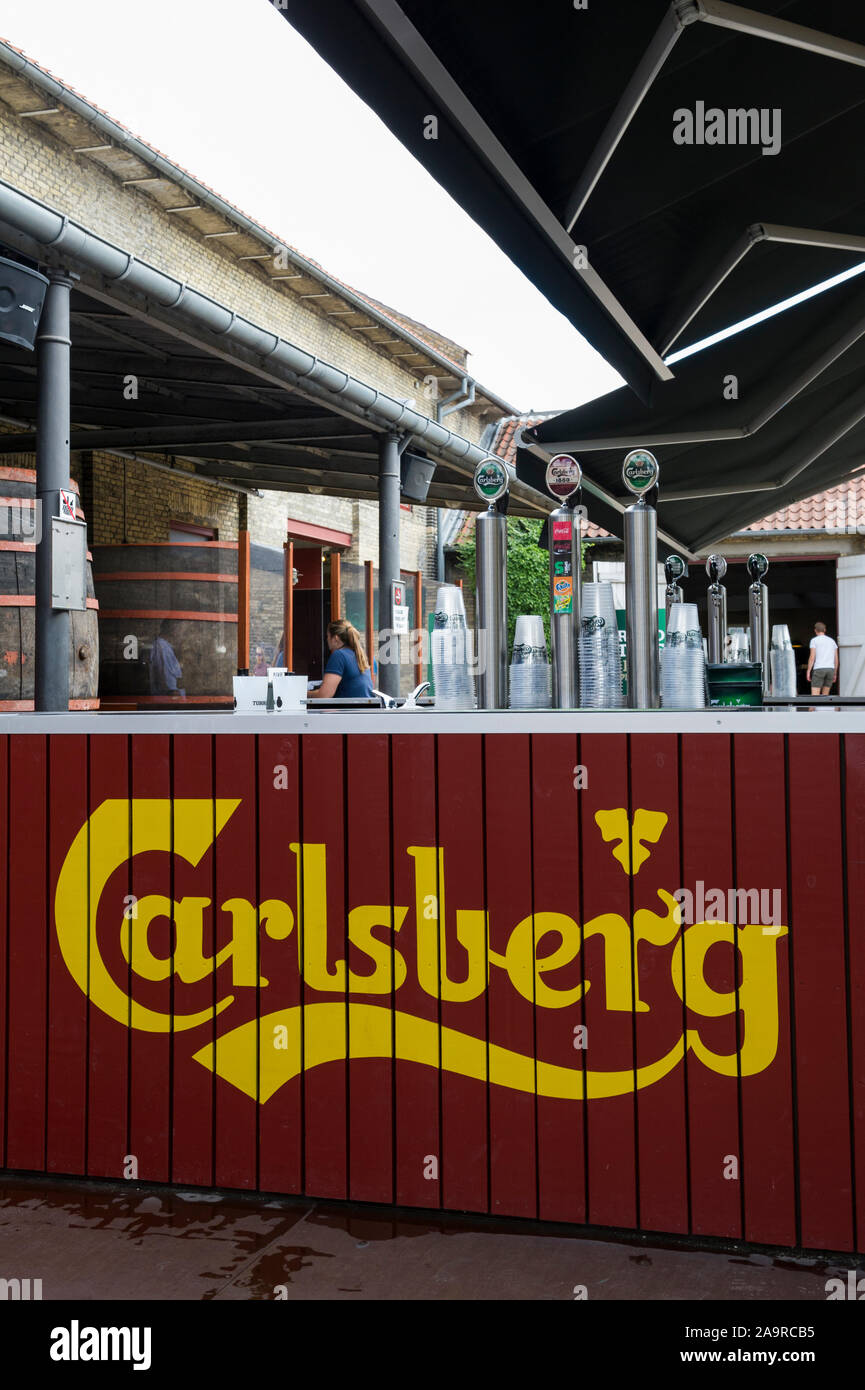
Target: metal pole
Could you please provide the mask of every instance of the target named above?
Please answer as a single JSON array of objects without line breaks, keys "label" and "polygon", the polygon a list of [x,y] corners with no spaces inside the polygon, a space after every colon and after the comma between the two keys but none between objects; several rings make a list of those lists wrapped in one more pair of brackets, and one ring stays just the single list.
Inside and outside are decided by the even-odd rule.
[{"label": "metal pole", "polygon": [[501,709],[507,707],[507,517],[492,506],[478,515],[476,526],[476,604],[478,647],[478,709]]},{"label": "metal pole", "polygon": [[59,490],[68,488],[70,465],[70,291],[73,281],[67,273],[51,271],[37,336],[37,400],[36,491],[39,525],[35,569],[35,710],[68,712],[71,617],[69,611],[52,608],[52,517],[60,515]]},{"label": "metal pole", "polygon": [[624,511],[624,527],[626,594],[627,677],[629,708],[658,708],[660,703],[657,588],[656,570],[657,560],[657,512],[641,499]]},{"label": "metal pole", "polygon": [[[581,522],[579,513],[572,507],[562,506],[549,515],[550,621],[552,656],[552,702],[555,709],[574,709],[578,704],[577,636],[580,628],[581,608]],[[572,581],[571,611],[555,612],[555,579],[568,578],[555,570],[564,560],[569,562]]]},{"label": "metal pole", "polygon": [[[400,580],[400,552],[399,535],[400,513],[400,459],[399,448],[400,436],[396,433],[385,433],[380,437],[379,452],[379,665],[378,686],[386,695],[395,696],[399,695],[400,675],[399,661],[389,660],[393,653],[392,584]],[[396,650],[399,651],[399,639],[395,638]]]}]

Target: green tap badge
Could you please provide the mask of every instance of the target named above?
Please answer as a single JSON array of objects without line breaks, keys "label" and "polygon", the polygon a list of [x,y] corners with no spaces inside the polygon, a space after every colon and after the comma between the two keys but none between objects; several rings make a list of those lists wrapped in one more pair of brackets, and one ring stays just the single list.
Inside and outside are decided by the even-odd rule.
[{"label": "green tap badge", "polygon": [[636,449],[626,455],[623,465],[623,479],[625,484],[633,494],[639,497],[649,491],[658,482],[659,470],[658,463],[654,455],[647,450]]},{"label": "green tap badge", "polygon": [[476,468],[474,476],[474,485],[477,495],[483,500],[492,504],[505,494],[509,486],[509,476],[504,463],[500,459],[490,456],[480,462]]}]

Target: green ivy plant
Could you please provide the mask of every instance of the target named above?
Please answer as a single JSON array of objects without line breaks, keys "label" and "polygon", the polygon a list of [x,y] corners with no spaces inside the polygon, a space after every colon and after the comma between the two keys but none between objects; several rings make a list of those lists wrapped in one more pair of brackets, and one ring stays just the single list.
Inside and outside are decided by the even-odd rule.
[{"label": "green ivy plant", "polygon": [[[543,522],[516,516],[507,520],[508,569],[507,574],[508,626],[508,652],[512,649],[517,615],[543,614],[546,638],[549,645],[549,561],[548,552],[539,548],[538,541]],[[455,548],[465,576],[466,587],[473,590],[476,580],[476,540],[473,536]],[[586,554],[592,543],[585,540],[582,545],[581,565],[583,572],[586,567]]]}]

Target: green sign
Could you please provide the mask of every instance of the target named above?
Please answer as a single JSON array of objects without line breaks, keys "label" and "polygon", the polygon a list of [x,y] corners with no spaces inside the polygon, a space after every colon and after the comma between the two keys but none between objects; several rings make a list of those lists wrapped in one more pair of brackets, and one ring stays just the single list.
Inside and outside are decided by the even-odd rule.
[{"label": "green sign", "polygon": [[[617,608],[616,614],[623,679],[623,690],[627,694],[627,648],[626,625],[626,610]],[[660,609],[658,613],[658,632],[659,650],[663,652],[666,636],[666,622],[667,614],[665,609]]]},{"label": "green sign", "polygon": [[484,460],[477,466],[474,476],[474,483],[475,491],[481,499],[491,503],[496,501],[508,490],[509,478],[506,467],[501,460],[491,457]]},{"label": "green sign", "polygon": [[637,449],[630,452],[626,457],[623,464],[623,479],[626,485],[635,495],[640,496],[657,483],[659,474],[659,467],[655,457],[650,451]]}]

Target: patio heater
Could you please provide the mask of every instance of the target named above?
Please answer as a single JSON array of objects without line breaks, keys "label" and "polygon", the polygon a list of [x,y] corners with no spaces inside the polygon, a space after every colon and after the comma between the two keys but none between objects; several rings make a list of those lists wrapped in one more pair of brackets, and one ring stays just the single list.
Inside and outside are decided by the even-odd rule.
[{"label": "patio heater", "polygon": [[706,572],[710,580],[707,592],[708,626],[707,646],[708,654],[707,659],[710,664],[722,664],[725,660],[725,654],[727,623],[727,596],[726,587],[720,582],[727,572],[727,563],[724,557],[718,554],[710,554],[706,562]]},{"label": "patio heater", "polygon": [[637,500],[624,511],[625,584],[628,704],[632,709],[655,709],[660,703],[657,583],[657,512],[648,499],[658,486],[659,468],[656,458],[647,450],[638,449],[627,453],[623,465],[623,482]]},{"label": "patio heater", "polygon": [[581,466],[573,456],[561,454],[551,458],[546,471],[546,489],[562,504],[548,516],[550,596],[550,622],[552,657],[552,703],[554,708],[563,709],[575,708],[578,702],[577,642],[581,612],[581,524],[582,508],[577,507],[582,481]]},{"label": "patio heater", "polygon": [[752,581],[748,589],[751,655],[751,661],[762,663],[762,687],[764,696],[769,695],[771,682],[769,651],[769,591],[763,580],[769,568],[768,558],[763,553],[754,553],[748,556],[747,567],[748,573]]},{"label": "patio heater", "polygon": [[509,477],[504,461],[490,455],[478,464],[474,476],[474,487],[479,498],[488,503],[487,510],[478,515],[476,523],[476,628],[478,643],[476,655],[478,675],[477,689],[478,708],[490,710],[507,708],[507,511],[509,500]]}]

